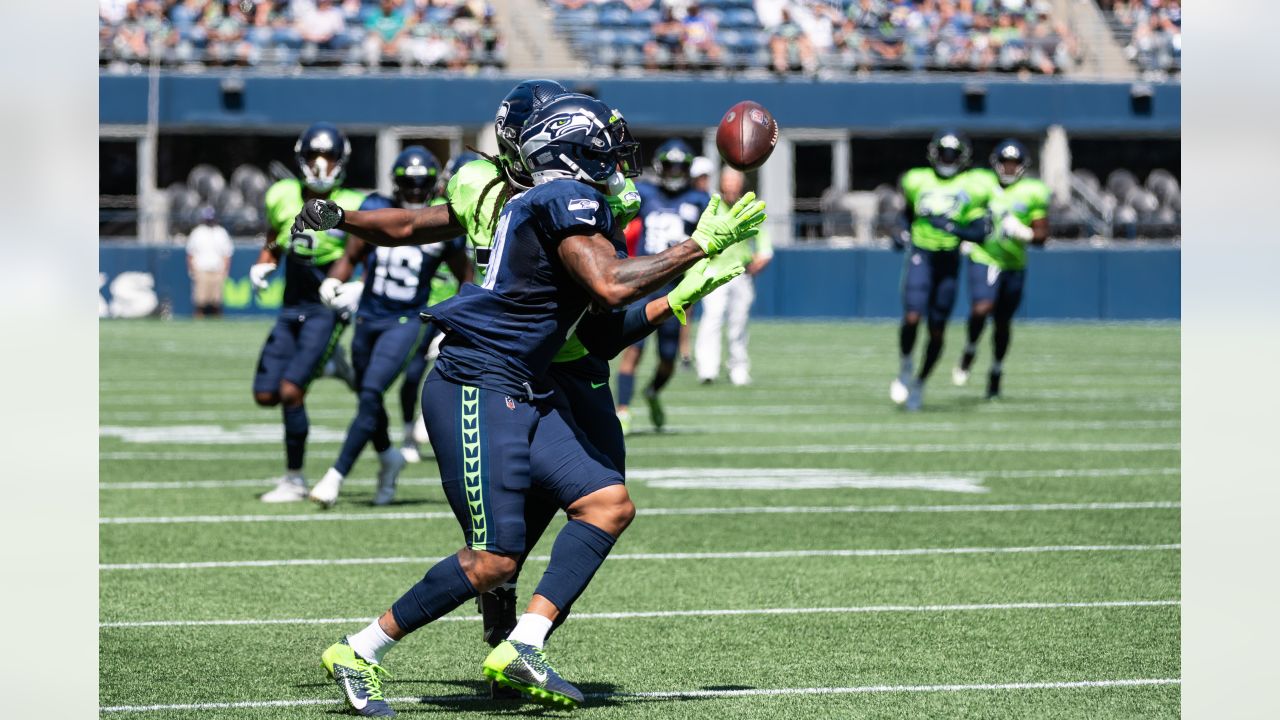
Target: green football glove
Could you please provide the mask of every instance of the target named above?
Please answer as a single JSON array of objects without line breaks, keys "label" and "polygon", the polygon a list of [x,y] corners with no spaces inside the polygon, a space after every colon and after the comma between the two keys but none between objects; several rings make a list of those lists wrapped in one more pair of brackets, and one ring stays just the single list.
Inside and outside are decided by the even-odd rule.
[{"label": "green football glove", "polygon": [[720,194],[715,194],[702,214],[691,237],[703,250],[709,256],[714,256],[727,247],[756,235],[760,226],[766,220],[765,201],[756,201],[755,192],[748,192],[736,203],[726,211],[722,209],[722,200]]},{"label": "green football glove", "polygon": [[697,302],[716,289],[744,272],[744,266],[725,256],[721,255],[715,257],[702,259],[687,270],[678,285],[666,296],[676,318],[683,324],[687,324],[685,307]]}]

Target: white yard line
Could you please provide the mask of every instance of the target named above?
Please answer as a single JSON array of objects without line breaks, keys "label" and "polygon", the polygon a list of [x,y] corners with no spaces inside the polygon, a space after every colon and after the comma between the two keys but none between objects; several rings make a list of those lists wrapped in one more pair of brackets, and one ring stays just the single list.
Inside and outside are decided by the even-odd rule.
[{"label": "white yard line", "polygon": [[[1135,544],[1131,545],[1072,545],[1004,547],[911,548],[806,550],[659,553],[616,553],[609,556],[608,561],[648,561],[775,559],[830,557],[875,557],[1061,553],[1072,552],[1139,552],[1180,551],[1180,544]],[[99,564],[99,571],[132,571],[294,567],[299,566],[337,566],[407,564],[424,565],[439,562],[439,557],[401,557],[366,558],[310,558],[263,560]],[[528,558],[536,562],[547,562],[550,556],[542,555]]]},{"label": "white yard line", "polygon": [[[689,508],[640,508],[637,514],[649,516],[676,516],[765,514],[913,513],[1014,512],[1033,512],[1180,509],[1180,501],[1143,501],[1137,502],[1084,503],[913,505],[787,506],[756,506]],[[100,525],[176,524],[211,523],[349,521],[430,520],[452,519],[455,515],[448,511],[406,512],[317,513],[293,515],[218,515],[196,516],[116,517],[99,518]]]},{"label": "white yard line", "polygon": [[[901,605],[885,605],[841,607],[728,609],[579,613],[571,615],[575,620],[632,619],[690,617],[762,616],[779,615],[912,613],[1111,608],[1124,608],[1180,606],[1180,600],[1127,600],[1123,601],[990,603],[976,604]],[[309,618],[129,621],[99,623],[100,628],[195,627],[216,626],[298,625],[319,625],[368,623],[372,617],[357,618]],[[435,622],[465,622],[482,620],[481,616],[463,613],[448,615]]]},{"label": "white yard line", "polygon": [[[678,449],[681,456],[698,455],[723,456],[805,454],[882,454],[987,453],[1004,452],[1031,453],[1054,452],[1153,452],[1176,451],[1180,449],[1180,442],[1165,443],[987,443],[923,444],[834,444],[686,447]],[[99,460],[191,460],[280,459],[280,452],[251,452],[236,450],[223,452],[159,451],[100,451]],[[627,450],[630,457],[662,456],[670,457],[672,449],[664,447],[633,446]]]},{"label": "white yard line", "polygon": [[[1093,478],[1151,476],[1180,476],[1180,467],[1157,468],[1116,468],[1029,470],[959,470],[952,473],[922,472],[909,474],[920,477],[949,477],[959,474],[985,478],[1025,479],[1048,478]],[[253,480],[153,481],[101,482],[98,489],[106,491],[213,489],[236,488],[269,488],[279,481],[277,477]],[[633,469],[628,473],[629,479],[647,481],[654,472],[672,473],[679,472],[692,477],[703,477],[714,471],[718,477],[727,471],[720,469],[692,468],[666,470]],[[438,487],[441,481],[437,478],[402,478],[398,481],[400,486]],[[373,487],[377,482],[371,478],[348,478],[343,487]],[[744,468],[732,470],[740,476],[755,476],[761,469]],[[777,472],[771,468],[768,472]]]},{"label": "white yard line", "polygon": [[[708,698],[905,693],[941,693],[1115,688],[1181,685],[1179,678],[1127,678],[1078,681],[966,684],[914,685],[878,685],[843,687],[771,688],[754,688],[723,690],[684,690],[623,693],[585,693],[587,699],[633,698],[652,699]],[[336,707],[340,705],[339,699],[307,699],[152,705],[122,705],[100,707],[102,713],[132,713],[170,711],[194,711],[330,705]],[[490,702],[488,697],[477,695],[454,695],[450,696],[407,697],[388,698],[388,702],[396,704],[450,702]]]}]

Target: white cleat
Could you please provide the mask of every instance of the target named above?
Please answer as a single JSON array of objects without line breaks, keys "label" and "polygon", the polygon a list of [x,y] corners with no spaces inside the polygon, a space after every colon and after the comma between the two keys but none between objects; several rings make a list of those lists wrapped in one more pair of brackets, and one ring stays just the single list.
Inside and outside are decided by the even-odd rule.
[{"label": "white cleat", "polygon": [[907,401],[909,394],[909,389],[906,383],[899,377],[892,381],[889,394],[892,401],[897,405],[902,405]]},{"label": "white cleat", "polygon": [[260,501],[268,503],[282,503],[303,501],[307,496],[307,488],[305,480],[300,476],[285,476],[280,480],[275,488],[259,496]]},{"label": "white cleat", "polygon": [[751,384],[752,380],[748,371],[744,368],[735,368],[729,372],[729,376],[731,383],[735,386],[746,386]]},{"label": "white cleat", "polygon": [[376,492],[372,504],[376,506],[388,505],[394,500],[397,488],[398,477],[400,473],[407,464],[403,452],[394,448],[390,448],[379,456],[381,464],[377,477],[378,483]]},{"label": "white cleat", "polygon": [[909,393],[905,405],[905,410],[913,412],[921,410],[923,402],[923,384],[918,380],[913,380],[908,387]]},{"label": "white cleat", "polygon": [[961,387],[967,386],[970,376],[970,372],[958,366],[952,369],[952,380],[954,386]]},{"label": "white cleat", "polygon": [[336,505],[344,478],[342,474],[331,467],[310,492],[307,497],[325,509],[331,509]]},{"label": "white cleat", "polygon": [[421,462],[422,459],[416,442],[409,440],[400,447],[400,452],[406,463],[411,463],[415,464]]}]

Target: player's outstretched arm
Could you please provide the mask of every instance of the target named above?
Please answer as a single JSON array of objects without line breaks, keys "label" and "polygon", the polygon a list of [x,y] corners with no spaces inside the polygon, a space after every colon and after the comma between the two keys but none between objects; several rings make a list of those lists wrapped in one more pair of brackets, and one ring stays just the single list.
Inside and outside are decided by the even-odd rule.
[{"label": "player's outstretched arm", "polygon": [[345,211],[333,201],[312,198],[306,202],[293,223],[293,232],[338,229],[358,236],[370,243],[380,246],[396,246],[425,244],[445,241],[461,235],[464,230],[453,214],[448,204],[436,205],[416,210],[393,208],[359,211]]},{"label": "player's outstretched arm", "polygon": [[[689,239],[656,255],[622,259],[617,258],[612,245],[602,234],[568,237],[559,244],[558,252],[570,274],[590,292],[598,303],[610,308],[619,308],[656,290],[703,258],[716,255],[729,246],[755,236],[766,218],[765,203],[749,192],[726,212],[722,212],[720,195],[714,195]],[[673,304],[675,315],[683,312]]]},{"label": "player's outstretched arm", "polygon": [[342,282],[348,281],[354,273],[355,268],[359,266],[367,256],[372,247],[357,237],[351,237],[346,245],[344,254],[331,265],[327,277]]}]

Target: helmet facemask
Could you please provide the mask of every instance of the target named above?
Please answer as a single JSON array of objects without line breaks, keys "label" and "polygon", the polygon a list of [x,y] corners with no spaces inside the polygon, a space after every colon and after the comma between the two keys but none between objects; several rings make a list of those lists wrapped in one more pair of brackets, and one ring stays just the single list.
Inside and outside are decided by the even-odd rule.
[{"label": "helmet facemask", "polygon": [[937,174],[944,178],[950,178],[956,175],[968,165],[971,152],[968,142],[957,134],[948,133],[935,138],[930,144],[928,150],[928,159]]}]

